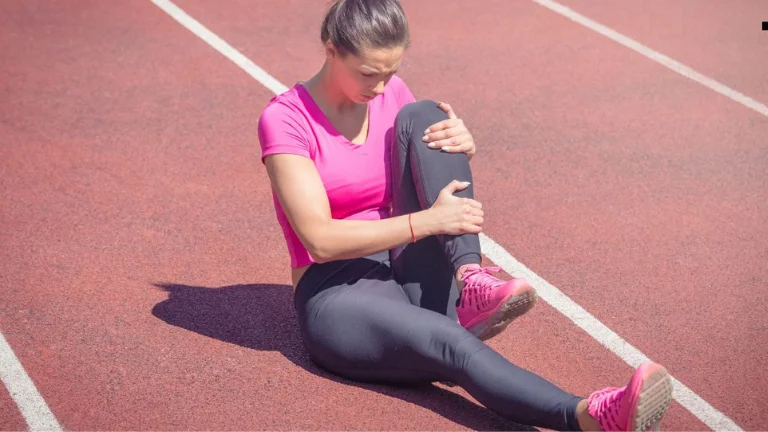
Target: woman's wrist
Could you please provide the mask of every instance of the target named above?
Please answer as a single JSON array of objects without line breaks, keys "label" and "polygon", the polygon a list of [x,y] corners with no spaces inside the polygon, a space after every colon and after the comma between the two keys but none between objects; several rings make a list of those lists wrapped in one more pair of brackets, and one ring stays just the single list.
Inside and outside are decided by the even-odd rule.
[{"label": "woman's wrist", "polygon": [[434,223],[434,221],[431,217],[430,209],[428,209],[412,213],[409,220],[413,234],[416,240],[418,240],[429,236],[438,234],[438,230]]}]

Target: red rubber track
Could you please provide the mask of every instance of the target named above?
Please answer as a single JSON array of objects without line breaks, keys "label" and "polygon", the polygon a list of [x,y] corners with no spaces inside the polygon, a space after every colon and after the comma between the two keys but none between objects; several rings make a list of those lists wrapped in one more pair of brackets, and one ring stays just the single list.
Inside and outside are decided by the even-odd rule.
[{"label": "red rubber track", "polygon": [[742,0],[735,4],[725,5],[717,0],[678,0],[671,2],[660,0],[628,1],[616,2],[608,0],[561,0],[560,3],[688,66],[764,104],[768,104],[768,44],[766,40],[767,33],[761,30],[761,21],[768,21],[768,2],[760,0]]},{"label": "red rubber track", "polygon": [[[511,429],[516,427],[475,404],[463,391],[438,385],[411,390],[356,384],[330,376],[310,363],[302,347],[291,306],[284,245],[273,215],[267,178],[259,162],[254,121],[272,94],[149,2],[2,2],[0,17],[0,99],[0,166],[2,234],[0,328],[65,429],[483,429]],[[489,213],[487,233],[528,266],[558,287],[744,428],[760,428],[766,422],[764,389],[766,308],[766,171],[765,118],[531,2],[487,2],[468,11],[464,2],[408,3],[414,42],[401,74],[418,96],[450,101],[472,130],[482,151],[473,162],[479,197]],[[179,5],[286,85],[310,76],[323,61],[317,39],[322,7],[295,1],[234,1],[216,5],[200,0],[183,0]],[[543,303],[490,344],[509,359],[578,394],[625,382],[632,370],[547,304]],[[706,427],[676,403],[662,425],[666,430],[700,430]],[[19,418],[2,414],[0,429],[18,429]],[[754,81],[755,70],[737,66],[729,72]],[[15,411],[12,400],[0,395],[0,412]]]},{"label": "red rubber track", "polygon": [[15,403],[8,393],[7,389],[4,386],[0,388],[0,430],[8,431],[13,430],[25,430],[27,426],[21,414],[16,407]]}]

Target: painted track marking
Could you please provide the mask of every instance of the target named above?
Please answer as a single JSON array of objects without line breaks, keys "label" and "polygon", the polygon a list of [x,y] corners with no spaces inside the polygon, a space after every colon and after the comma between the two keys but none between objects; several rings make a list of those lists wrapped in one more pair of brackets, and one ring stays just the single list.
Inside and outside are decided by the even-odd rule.
[{"label": "painted track marking", "polygon": [[768,106],[761,103],[719,82],[702,74],[687,66],[632,39],[602,24],[596,22],[582,15],[563,5],[551,0],[532,0],[532,1],[557,13],[596,32],[659,63],[676,72],[763,115],[768,117]]},{"label": "painted track marking", "polygon": [[0,333],[0,377],[11,397],[17,405],[30,430],[35,431],[58,431],[62,430],[56,419],[47,404],[26,372],[2,333]]}]

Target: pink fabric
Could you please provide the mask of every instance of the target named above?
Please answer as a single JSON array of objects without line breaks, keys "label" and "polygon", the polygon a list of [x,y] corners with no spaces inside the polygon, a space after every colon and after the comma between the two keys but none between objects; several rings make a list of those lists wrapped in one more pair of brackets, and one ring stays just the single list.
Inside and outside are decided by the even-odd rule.
[{"label": "pink fabric", "polygon": [[[301,83],[275,97],[268,103],[259,119],[258,134],[262,152],[262,163],[267,155],[282,153],[301,155],[313,160],[325,187],[329,200],[333,219],[375,220],[388,217],[391,198],[389,147],[395,119],[401,107],[416,100],[400,77],[392,76],[383,93],[369,102],[369,127],[366,141],[361,146],[351,143],[333,127]],[[278,221],[281,225],[291,259],[291,267],[299,267],[311,264],[313,260],[292,228],[274,192],[273,201]]]}]

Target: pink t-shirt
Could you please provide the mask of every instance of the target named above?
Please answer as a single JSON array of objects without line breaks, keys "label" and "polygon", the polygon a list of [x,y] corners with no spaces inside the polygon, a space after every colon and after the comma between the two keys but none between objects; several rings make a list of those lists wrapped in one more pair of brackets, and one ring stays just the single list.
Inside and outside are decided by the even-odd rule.
[{"label": "pink t-shirt", "polygon": [[[375,220],[388,217],[390,212],[391,194],[390,167],[390,148],[395,119],[401,107],[416,100],[400,77],[393,76],[387,84],[384,93],[369,101],[369,121],[367,138],[363,145],[353,144],[335,129],[304,87],[300,84],[273,98],[265,108],[259,119],[258,132],[262,153],[262,163],[267,155],[285,153],[304,156],[314,161],[327,193],[333,219]],[[273,199],[278,221],[282,228],[291,259],[291,266],[295,268],[311,264],[313,260],[292,228],[274,192]]]}]

